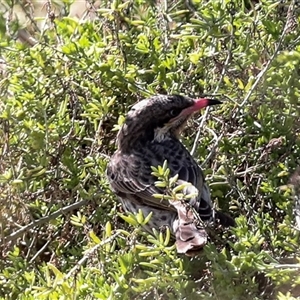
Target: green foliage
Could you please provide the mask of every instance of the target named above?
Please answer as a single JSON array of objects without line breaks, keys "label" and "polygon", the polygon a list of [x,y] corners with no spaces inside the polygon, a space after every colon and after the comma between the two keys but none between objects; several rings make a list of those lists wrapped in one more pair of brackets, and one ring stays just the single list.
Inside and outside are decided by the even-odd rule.
[{"label": "green foliage", "polygon": [[[5,299],[220,299],[296,299],[299,295],[299,233],[294,227],[293,203],[288,182],[291,173],[299,163],[300,148],[299,129],[299,101],[300,89],[298,68],[300,61],[298,7],[292,2],[219,0],[205,1],[116,1],[101,1],[98,7],[87,2],[88,11],[78,18],[70,14],[71,1],[54,4],[48,1],[43,11],[37,4],[27,5],[6,1],[0,5],[0,118],[1,156],[0,171],[0,298]],[[114,138],[130,106],[138,100],[157,93],[179,93],[196,97],[202,94],[216,94],[224,103],[215,110],[190,122],[184,142],[205,170],[215,204],[235,216],[237,225],[233,230],[217,232],[200,256],[192,258],[178,256],[170,241],[170,231],[145,233],[142,227],[152,216],[124,214],[108,186],[105,174],[108,159],[115,149]],[[177,177],[166,180],[169,174],[166,165],[152,169],[158,178],[158,185],[164,186],[177,196],[184,187],[174,187]],[[34,15],[46,10],[47,17]]]}]

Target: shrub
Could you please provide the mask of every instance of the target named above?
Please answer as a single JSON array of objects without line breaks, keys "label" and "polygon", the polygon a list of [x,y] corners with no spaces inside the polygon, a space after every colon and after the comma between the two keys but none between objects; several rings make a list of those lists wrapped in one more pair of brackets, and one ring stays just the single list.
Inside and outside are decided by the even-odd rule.
[{"label": "shrub", "polygon": [[[168,1],[162,2],[134,0],[125,2],[116,1],[86,2],[87,7],[80,19],[69,14],[72,5],[66,0],[56,8],[50,1],[46,2],[44,24],[39,24],[35,18],[34,4],[12,6],[11,1],[5,1],[0,15],[1,53],[1,95],[0,112],[1,128],[0,201],[1,235],[0,294],[3,299],[56,299],[60,298],[97,299],[293,299],[299,295],[299,232],[295,229],[289,176],[298,164],[299,151],[299,42],[298,9],[293,2],[251,1]],[[215,94],[225,101],[222,106],[191,121],[183,141],[204,168],[216,204],[236,217],[237,227],[227,232],[219,233],[205,248],[200,256],[192,258],[178,256],[169,241],[168,232],[144,233],[140,225],[147,216],[124,215],[105,178],[106,163],[115,149],[114,139],[128,109],[136,101],[157,93],[179,93],[187,95]],[[28,20],[26,29],[20,27],[24,18]]]}]

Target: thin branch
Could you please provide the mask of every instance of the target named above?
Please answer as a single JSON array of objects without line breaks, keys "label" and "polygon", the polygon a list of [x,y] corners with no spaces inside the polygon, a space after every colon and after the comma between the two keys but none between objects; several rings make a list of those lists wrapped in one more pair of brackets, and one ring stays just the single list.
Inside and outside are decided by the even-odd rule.
[{"label": "thin branch", "polygon": [[[44,251],[53,240],[54,237],[58,236],[59,232],[60,231],[57,231],[52,238],[47,241],[34,255],[30,260],[30,261],[28,262],[33,263],[38,256]],[[28,259],[29,257],[29,251],[27,257]]]},{"label": "thin branch", "polygon": [[84,263],[89,257],[92,253],[102,246],[113,241],[116,237],[120,235],[120,233],[122,232],[118,231],[110,237],[96,245],[87,251],[84,255],[77,263],[68,273],[65,278],[68,279],[78,268],[84,264]]},{"label": "thin branch", "polygon": [[213,136],[214,134],[215,143],[209,153],[205,160],[201,165],[202,168],[204,168],[210,159],[216,154],[216,150],[220,141],[223,137],[224,133],[221,133],[219,137],[218,138],[216,134],[215,134],[213,130],[212,130],[207,127],[206,129],[211,132],[212,132]]},{"label": "thin branch", "polygon": [[300,264],[277,264],[279,265],[275,264],[271,264],[271,267],[277,269],[300,269]]},{"label": "thin branch", "polygon": [[[289,18],[288,17],[278,43],[273,54],[265,66],[260,72],[257,76],[257,77],[254,83],[247,94],[242,103],[239,105],[241,108],[246,104],[256,88],[264,75],[265,75],[271,64],[274,60],[278,53],[282,45],[282,44],[287,32],[290,30],[289,22]],[[294,4],[293,1],[292,1],[289,7],[289,11],[291,11]]]},{"label": "thin branch", "polygon": [[6,237],[1,241],[0,240],[0,245],[3,245],[8,242],[13,241],[17,239],[22,236],[25,232],[35,227],[43,224],[48,222],[49,221],[58,217],[61,215],[78,208],[88,203],[88,200],[82,200],[80,201],[72,204],[68,206],[58,210],[48,216],[43,217],[30,223],[27,225],[20,228],[20,229]]},{"label": "thin branch", "polygon": [[[221,83],[222,82],[228,65],[232,56],[231,52],[233,47],[233,40],[234,34],[233,36],[233,31],[232,29],[230,44],[227,56],[223,66],[219,80],[213,94],[217,94],[218,91]],[[201,122],[199,126],[199,130],[197,132],[193,145],[191,152],[191,155],[195,155],[194,154],[196,150],[199,139],[200,139],[201,129],[206,121],[210,107],[207,107],[201,119]]]}]

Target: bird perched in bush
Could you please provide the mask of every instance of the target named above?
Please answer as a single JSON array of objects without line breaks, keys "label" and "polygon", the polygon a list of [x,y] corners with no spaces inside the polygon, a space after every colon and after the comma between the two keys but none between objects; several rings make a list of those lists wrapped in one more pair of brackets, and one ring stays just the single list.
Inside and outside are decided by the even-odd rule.
[{"label": "bird perched in bush", "polygon": [[[146,230],[151,232],[152,227],[157,229],[168,226],[176,241],[176,245],[178,253],[185,253],[202,248],[207,240],[207,233],[199,221],[199,216],[202,221],[211,221],[215,218],[219,219],[220,223],[225,226],[235,225],[233,219],[218,211],[213,211],[209,190],[207,186],[201,169],[188,151],[180,141],[179,136],[187,121],[194,113],[210,105],[221,104],[219,100],[203,98],[197,99],[176,95],[158,95],[141,101],[134,105],[128,113],[126,119],[117,136],[117,150],[112,157],[108,165],[107,174],[111,187],[122,203],[125,210],[131,212],[137,212],[141,209],[145,217],[152,211],[152,217],[145,227]],[[196,195],[187,200],[170,199],[172,200],[159,199],[152,195],[165,193],[163,189],[154,185],[157,179],[152,173],[151,166],[162,166],[166,159],[171,176],[178,174],[177,184],[191,183],[184,188],[184,193]]]}]

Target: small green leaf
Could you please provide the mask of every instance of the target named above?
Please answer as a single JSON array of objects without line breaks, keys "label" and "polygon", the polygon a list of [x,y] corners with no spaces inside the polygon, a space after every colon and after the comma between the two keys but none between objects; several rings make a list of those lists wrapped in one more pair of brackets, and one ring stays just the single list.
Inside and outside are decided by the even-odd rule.
[{"label": "small green leaf", "polygon": [[122,214],[119,214],[120,217],[125,221],[130,224],[134,226],[137,226],[138,224],[139,223],[130,216],[126,216]]},{"label": "small green leaf", "polygon": [[96,235],[92,229],[89,233],[89,235],[93,242],[97,244],[101,243],[101,241]]},{"label": "small green leaf", "polygon": [[146,218],[144,220],[142,224],[143,225],[147,224],[150,220],[152,216],[153,213],[151,211]]}]

